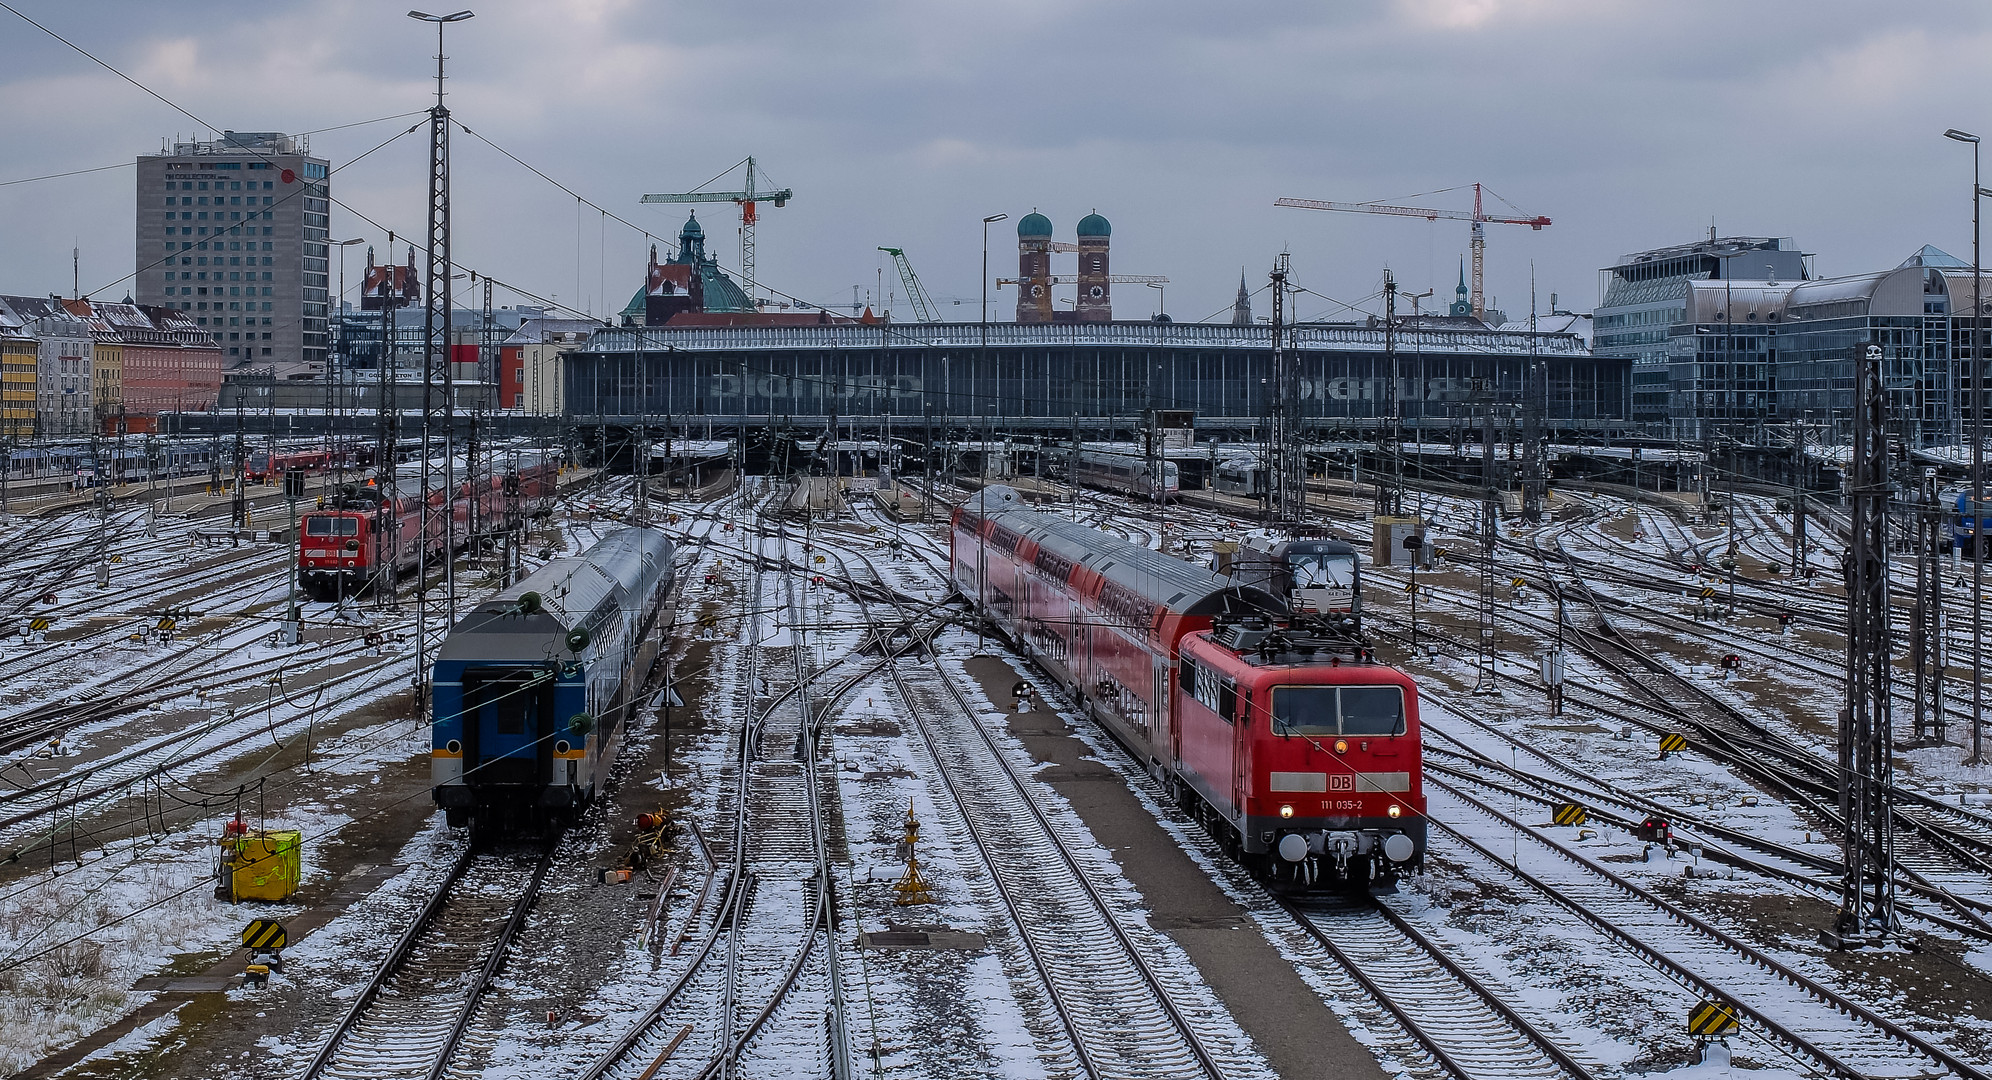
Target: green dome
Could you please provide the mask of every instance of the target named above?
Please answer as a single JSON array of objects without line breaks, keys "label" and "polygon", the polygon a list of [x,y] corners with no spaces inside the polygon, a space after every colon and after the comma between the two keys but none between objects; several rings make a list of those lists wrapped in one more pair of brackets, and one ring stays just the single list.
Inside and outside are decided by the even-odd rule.
[{"label": "green dome", "polygon": [[683,227],[680,234],[681,238],[692,237],[703,238],[704,234],[702,227],[698,223],[694,212]]},{"label": "green dome", "polygon": [[1081,219],[1077,225],[1077,237],[1110,237],[1111,229],[1108,220],[1094,212]]},{"label": "green dome", "polygon": [[1017,232],[1020,239],[1039,238],[1050,238],[1053,234],[1053,226],[1048,218],[1034,211],[1018,221]]}]

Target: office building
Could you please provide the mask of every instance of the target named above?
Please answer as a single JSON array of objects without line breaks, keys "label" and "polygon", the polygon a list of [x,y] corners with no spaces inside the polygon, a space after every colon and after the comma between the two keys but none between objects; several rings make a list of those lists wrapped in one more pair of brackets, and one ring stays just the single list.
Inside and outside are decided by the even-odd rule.
[{"label": "office building", "polygon": [[1713,229],[1708,240],[1626,255],[1605,271],[1600,301],[1593,314],[1593,348],[1597,356],[1631,361],[1631,418],[1635,427],[1654,435],[1671,436],[1670,329],[1686,321],[1690,281],[1798,282],[1807,278],[1806,254],[1793,249],[1783,238],[1715,237]]},{"label": "office building", "polygon": [[167,150],[137,159],[137,303],[175,308],[213,335],[228,367],[326,363],[329,346],[329,164],[311,156],[304,140],[279,133],[224,132],[218,140],[175,143]]}]

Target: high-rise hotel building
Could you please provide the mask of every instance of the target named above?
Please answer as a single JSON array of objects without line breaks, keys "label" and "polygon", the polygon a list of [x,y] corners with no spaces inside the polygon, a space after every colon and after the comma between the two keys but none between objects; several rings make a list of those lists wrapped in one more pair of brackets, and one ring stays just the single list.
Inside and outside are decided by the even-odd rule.
[{"label": "high-rise hotel building", "polygon": [[327,361],[329,346],[329,164],[312,156],[303,140],[279,133],[224,132],[218,141],[173,143],[171,151],[137,158],[137,302],[179,309],[213,334],[228,368]]}]

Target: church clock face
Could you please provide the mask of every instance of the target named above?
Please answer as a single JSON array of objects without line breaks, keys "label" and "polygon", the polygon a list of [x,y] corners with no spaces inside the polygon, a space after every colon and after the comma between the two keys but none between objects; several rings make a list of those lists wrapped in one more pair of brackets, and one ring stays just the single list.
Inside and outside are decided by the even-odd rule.
[{"label": "church clock face", "polygon": [[1105,291],[1103,287],[1094,284],[1089,291],[1089,297],[1096,299],[1100,299],[1105,295]]},{"label": "church clock face", "polygon": [[1031,288],[1031,294],[1034,298],[1043,296],[1045,291],[1043,285],[1033,285]]}]

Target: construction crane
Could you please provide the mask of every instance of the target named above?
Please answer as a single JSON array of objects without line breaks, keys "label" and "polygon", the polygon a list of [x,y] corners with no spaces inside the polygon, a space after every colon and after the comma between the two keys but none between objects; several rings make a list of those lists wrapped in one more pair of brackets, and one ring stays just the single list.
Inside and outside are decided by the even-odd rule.
[{"label": "construction crane", "polygon": [[692,192],[643,195],[640,201],[644,203],[710,203],[733,202],[741,208],[741,271],[748,288],[753,289],[759,284],[755,274],[755,231],[758,202],[767,201],[781,208],[794,195],[791,189],[760,190],[756,188],[757,161],[751,155],[742,163],[745,167],[745,183],[742,190],[722,192]]},{"label": "construction crane", "polygon": [[927,323],[940,321],[933,309],[933,304],[910,264],[902,249],[879,246],[878,250],[888,253],[893,258],[909,300],[914,308],[916,322]]},{"label": "construction crane", "polygon": [[1485,306],[1483,301],[1484,223],[1526,225],[1537,231],[1553,223],[1547,216],[1507,216],[1485,214],[1482,205],[1483,184],[1475,183],[1473,212],[1396,206],[1376,203],[1351,203],[1289,198],[1278,198],[1274,205],[1281,207],[1418,217],[1431,221],[1439,219],[1471,221],[1471,311],[1476,318],[1484,318]]}]

